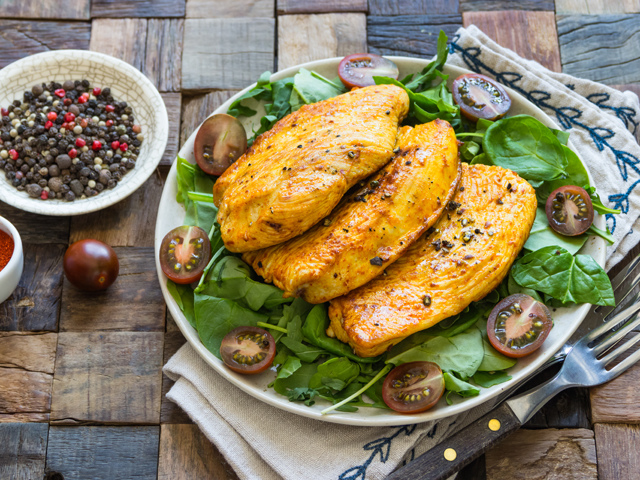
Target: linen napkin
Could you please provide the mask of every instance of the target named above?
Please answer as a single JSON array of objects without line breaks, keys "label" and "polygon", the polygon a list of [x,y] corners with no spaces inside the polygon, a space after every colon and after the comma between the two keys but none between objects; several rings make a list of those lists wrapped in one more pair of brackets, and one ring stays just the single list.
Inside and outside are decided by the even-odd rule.
[{"label": "linen napkin", "polygon": [[[318,421],[288,413],[253,398],[222,378],[187,343],[170,359],[163,371],[176,382],[166,397],[180,405],[222,453],[241,479],[330,479],[349,480],[382,479],[402,464],[432,447],[492,408],[492,401],[462,414],[439,421],[398,427],[353,427]],[[450,63],[488,75],[516,90],[541,108],[571,133],[573,145],[588,166],[604,204],[623,210],[623,214],[606,218],[617,242],[608,251],[607,269],[613,267],[640,240],[640,229],[636,228],[640,211],[640,149],[633,136],[637,127],[638,97],[630,92],[621,92],[596,83],[549,71],[537,63],[523,59],[511,51],[501,47],[473,26],[459,30],[451,46]]]}]

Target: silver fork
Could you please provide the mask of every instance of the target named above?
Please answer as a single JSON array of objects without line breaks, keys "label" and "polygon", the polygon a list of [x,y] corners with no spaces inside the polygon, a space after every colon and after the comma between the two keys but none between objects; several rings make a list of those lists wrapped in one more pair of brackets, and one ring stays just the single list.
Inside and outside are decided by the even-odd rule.
[{"label": "silver fork", "polygon": [[[418,479],[443,480],[455,473],[524,424],[549,400],[561,391],[571,387],[581,386],[585,387],[596,386],[611,380],[621,374],[640,359],[640,349],[634,352],[615,365],[613,363],[640,341],[640,332],[630,339],[626,337],[640,326],[640,302],[636,301],[578,340],[566,355],[562,368],[553,378],[522,394],[508,400],[494,410],[469,425],[448,439],[390,475],[388,479],[401,480]],[[625,306],[631,302],[625,301]]]}]

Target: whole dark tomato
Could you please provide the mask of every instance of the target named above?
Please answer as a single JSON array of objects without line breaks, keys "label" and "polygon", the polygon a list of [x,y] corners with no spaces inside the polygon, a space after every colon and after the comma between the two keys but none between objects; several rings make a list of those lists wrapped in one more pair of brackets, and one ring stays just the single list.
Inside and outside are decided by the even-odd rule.
[{"label": "whole dark tomato", "polygon": [[263,372],[272,365],[275,355],[276,348],[275,341],[271,334],[262,328],[246,326],[247,327],[239,327],[231,331],[223,338],[220,349],[220,353],[223,361],[233,371],[244,374],[254,374]]},{"label": "whole dark tomato", "polygon": [[161,267],[165,275],[174,282],[180,284],[190,284],[199,280],[210,259],[211,253],[210,241],[207,234],[203,229],[193,226],[182,226],[174,229],[165,235],[160,247],[159,256]]},{"label": "whole dark tomato", "polygon": [[572,185],[567,185],[559,188],[552,192],[546,201],[545,210],[551,228],[562,235],[573,236],[579,235],[586,232],[592,224],[594,219],[594,209],[589,195],[583,188]]},{"label": "whole dark tomato", "polygon": [[363,53],[345,56],[341,61],[338,67],[339,76],[343,84],[349,88],[370,86],[375,85],[374,76],[383,76],[390,77],[394,79],[398,79],[399,71],[397,65],[390,60],[375,54]]},{"label": "whole dark tomato", "polygon": [[511,100],[503,86],[486,76],[480,74],[471,73],[464,74],[455,79],[452,86],[452,92],[454,100],[460,107],[462,115],[475,122],[481,118],[489,120],[495,120],[505,116],[511,105]]},{"label": "whole dark tomato", "polygon": [[219,176],[247,150],[247,141],[245,129],[239,120],[227,114],[216,114],[206,119],[197,132],[194,143],[194,156],[199,167],[207,174]]},{"label": "whole dark tomato", "polygon": [[434,406],[443,395],[445,388],[444,376],[439,366],[431,362],[418,361],[403,364],[396,367],[388,374],[383,383],[382,396],[386,405],[397,412],[410,414],[422,412]]},{"label": "whole dark tomato", "polygon": [[540,348],[553,326],[550,310],[542,303],[525,294],[514,294],[504,299],[495,306],[488,319],[487,326],[488,338],[493,347],[501,353],[512,358],[519,358],[527,355]]},{"label": "whole dark tomato", "polygon": [[119,271],[119,262],[115,251],[108,245],[100,241],[91,239],[86,239],[73,243],[67,250],[63,259],[63,268],[68,281],[79,289],[87,291],[98,291],[107,289],[117,278]]}]

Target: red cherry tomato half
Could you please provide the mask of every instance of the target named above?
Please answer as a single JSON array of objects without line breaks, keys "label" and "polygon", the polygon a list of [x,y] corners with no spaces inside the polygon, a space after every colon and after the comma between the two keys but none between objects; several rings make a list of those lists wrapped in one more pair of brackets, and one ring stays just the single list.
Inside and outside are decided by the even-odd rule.
[{"label": "red cherry tomato half", "polygon": [[390,60],[376,54],[360,53],[346,56],[341,61],[338,67],[339,76],[343,84],[348,88],[363,87],[375,85],[374,76],[384,76],[396,79],[398,78],[399,72],[397,65]]},{"label": "red cherry tomato half", "polygon": [[528,355],[538,349],[547,337],[553,325],[549,309],[542,303],[525,294],[514,294],[504,299],[495,306],[488,319],[487,326],[488,339],[495,349],[507,356],[513,358],[518,358]]},{"label": "red cherry tomato half", "polygon": [[107,289],[117,278],[119,271],[119,262],[115,251],[108,245],[100,241],[91,239],[85,239],[72,244],[65,253],[63,260],[63,270],[69,282],[79,289],[87,291],[98,291]]},{"label": "red cherry tomato half", "polygon": [[199,280],[210,259],[211,253],[210,241],[206,232],[202,228],[191,226],[182,226],[174,229],[165,236],[161,244],[159,255],[162,270],[169,279],[178,284],[189,284]]},{"label": "red cherry tomato half", "polygon": [[194,153],[197,164],[206,174],[219,176],[247,150],[246,132],[242,124],[236,118],[226,114],[217,114],[208,118],[199,128],[194,143]]},{"label": "red cherry tomato half", "polygon": [[455,79],[453,83],[452,90],[454,100],[460,107],[462,114],[469,119],[474,122],[481,118],[491,120],[495,120],[505,116],[511,105],[511,100],[503,86],[485,75],[471,74],[464,74]]},{"label": "red cherry tomato half", "polygon": [[392,409],[401,413],[417,413],[422,412],[434,406],[443,395],[445,388],[444,376],[439,366],[435,363],[418,361],[406,363],[396,367],[388,374],[383,383],[382,394],[384,402]]},{"label": "red cherry tomato half", "polygon": [[586,232],[592,224],[594,219],[594,210],[589,194],[582,188],[577,186],[569,185],[558,188],[552,192],[546,201],[545,210],[551,228],[562,235],[573,236],[579,235]]},{"label": "red cherry tomato half", "polygon": [[222,359],[227,366],[233,371],[244,374],[256,374],[264,371],[272,365],[275,355],[276,348],[274,339],[269,332],[261,328],[248,326],[246,327],[239,327],[231,331],[223,338],[220,349]]}]

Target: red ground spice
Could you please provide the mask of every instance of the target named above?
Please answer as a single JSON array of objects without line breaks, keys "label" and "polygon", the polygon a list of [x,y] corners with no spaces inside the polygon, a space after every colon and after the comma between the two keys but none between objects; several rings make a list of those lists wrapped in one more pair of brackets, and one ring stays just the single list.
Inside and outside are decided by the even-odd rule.
[{"label": "red ground spice", "polygon": [[14,249],[14,242],[11,236],[4,231],[0,230],[0,271],[2,271],[8,263],[12,256]]}]

